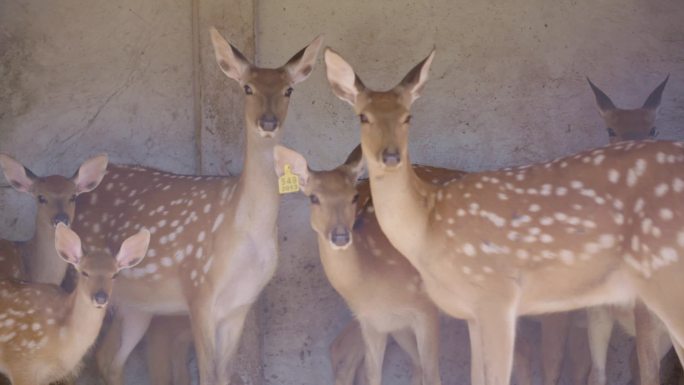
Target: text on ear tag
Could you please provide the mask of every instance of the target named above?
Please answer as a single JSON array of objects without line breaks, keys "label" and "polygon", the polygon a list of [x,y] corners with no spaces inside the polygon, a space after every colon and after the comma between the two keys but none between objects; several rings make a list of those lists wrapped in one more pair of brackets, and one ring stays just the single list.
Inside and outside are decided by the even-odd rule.
[{"label": "text on ear tag", "polygon": [[300,190],[299,185],[299,177],[292,173],[291,167],[288,163],[284,167],[284,174],[279,177],[278,183],[279,193],[284,194],[297,192]]}]

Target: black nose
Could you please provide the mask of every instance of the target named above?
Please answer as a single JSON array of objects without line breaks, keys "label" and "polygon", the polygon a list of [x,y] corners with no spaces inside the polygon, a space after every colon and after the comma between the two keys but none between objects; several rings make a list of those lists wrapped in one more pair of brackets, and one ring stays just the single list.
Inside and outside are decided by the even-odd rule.
[{"label": "black nose", "polygon": [[68,226],[69,226],[69,217],[66,213],[60,212],[53,217],[53,223],[55,226],[59,223],[62,223]]},{"label": "black nose", "polygon": [[259,125],[264,131],[271,132],[275,130],[278,126],[278,120],[276,116],[272,114],[263,114],[259,120]]},{"label": "black nose", "polygon": [[351,237],[349,230],[342,226],[338,226],[333,229],[330,235],[330,239],[333,244],[340,247],[346,246],[350,243]]},{"label": "black nose", "polygon": [[94,302],[98,305],[104,305],[107,303],[108,299],[108,294],[103,291],[98,291],[93,297]]},{"label": "black nose", "polygon": [[382,153],[382,159],[383,163],[387,166],[396,166],[400,163],[401,159],[401,157],[398,150],[396,149],[392,149],[386,148]]}]

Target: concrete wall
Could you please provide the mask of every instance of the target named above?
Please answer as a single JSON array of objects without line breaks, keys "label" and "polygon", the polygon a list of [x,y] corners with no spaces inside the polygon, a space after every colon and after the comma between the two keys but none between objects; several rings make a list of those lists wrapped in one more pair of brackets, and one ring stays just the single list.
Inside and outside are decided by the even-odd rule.
[{"label": "concrete wall", "polygon": [[[320,33],[326,34],[326,44],[341,52],[371,88],[390,88],[435,45],[438,52],[423,97],[415,104],[411,143],[413,161],[473,171],[544,160],[608,142],[584,77],[589,75],[619,106],[637,107],[668,72],[672,76],[664,94],[658,125],[663,139],[684,138],[681,123],[684,119],[684,8],[679,0],[522,1],[395,1],[213,0],[102,1],[62,0],[57,2],[0,0],[0,150],[14,155],[39,174],[52,173],[71,174],[82,160],[96,152],[107,151],[114,161],[140,163],[179,172],[236,173],[242,168],[242,92],[216,68],[207,33],[208,25],[214,25],[261,66],[279,66]],[[332,290],[321,270],[304,197],[290,194],[282,199],[280,229],[281,257],[279,270],[266,290],[254,328],[248,330],[248,346],[264,348],[248,350],[244,373],[252,380],[262,369],[255,362],[262,361],[264,384],[318,384],[331,382],[327,346],[350,316],[343,302]],[[331,95],[320,60],[310,79],[295,88],[283,142],[307,155],[314,168],[330,168],[340,163],[359,140],[358,124],[349,107]],[[444,319],[442,366],[444,385],[468,383],[467,331],[461,322]],[[4,238],[26,239],[32,231],[32,200],[8,189],[0,189],[0,233]],[[392,347],[387,360],[387,383],[407,384],[408,373],[403,356]],[[627,382],[621,363],[627,355],[623,338],[612,349],[612,377],[618,384]],[[534,326],[529,338],[537,338]]]}]

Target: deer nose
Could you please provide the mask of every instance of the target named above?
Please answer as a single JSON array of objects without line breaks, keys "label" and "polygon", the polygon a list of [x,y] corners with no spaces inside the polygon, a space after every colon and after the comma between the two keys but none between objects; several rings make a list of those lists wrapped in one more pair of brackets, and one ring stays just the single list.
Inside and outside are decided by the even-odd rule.
[{"label": "deer nose", "polygon": [[335,246],[342,247],[348,246],[351,240],[351,235],[349,231],[346,227],[340,226],[336,226],[330,234],[330,240]]},{"label": "deer nose", "polygon": [[265,131],[270,132],[275,131],[279,124],[278,119],[275,115],[271,114],[265,114],[263,115],[262,115],[258,122],[260,127]]},{"label": "deer nose", "polygon": [[107,304],[108,298],[108,294],[101,290],[94,295],[93,296],[93,301],[94,301],[96,305],[105,306],[103,305]]},{"label": "deer nose", "polygon": [[401,159],[400,153],[399,153],[398,149],[394,148],[386,148],[382,153],[382,162],[387,166],[393,167],[396,166],[400,163]]},{"label": "deer nose", "polygon": [[69,226],[69,217],[66,213],[62,212],[60,212],[53,217],[53,223],[55,226],[60,223],[67,225],[65,226]]}]

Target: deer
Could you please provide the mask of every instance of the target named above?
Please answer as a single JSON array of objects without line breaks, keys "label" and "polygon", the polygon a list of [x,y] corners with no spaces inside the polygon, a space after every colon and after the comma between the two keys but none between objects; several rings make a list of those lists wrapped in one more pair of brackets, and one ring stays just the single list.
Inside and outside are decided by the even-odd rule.
[{"label": "deer", "polygon": [[72,224],[75,214],[75,200],[78,195],[92,191],[97,187],[104,176],[109,158],[104,154],[95,156],[83,162],[73,176],[69,178],[58,175],[39,177],[30,170],[8,155],[0,153],[0,166],[8,182],[15,190],[32,195],[37,203],[34,237],[24,242],[0,241],[0,263],[5,271],[13,270],[12,278],[23,279],[33,282],[61,285],[67,271],[68,263],[55,255],[55,228],[60,222],[68,226]]},{"label": "deer", "polygon": [[95,340],[101,327],[117,273],[134,266],[144,259],[150,237],[149,232],[144,229],[123,241],[115,256],[108,249],[88,248],[85,254],[78,235],[60,221],[55,228],[55,248],[62,259],[74,266],[79,274],[76,287],[70,294],[56,285],[13,280],[0,280],[0,370],[14,385],[45,385],[64,378],[78,371],[78,364]]},{"label": "deer", "polygon": [[[299,152],[278,145],[274,149],[275,170],[279,177],[283,176],[286,167],[291,167],[293,175],[297,175],[301,191],[310,199],[311,215],[310,220],[312,228],[317,234],[320,257],[327,277],[334,288],[345,300],[357,319],[361,334],[356,329],[357,322],[351,324],[350,334],[343,332],[349,341],[358,341],[357,336],[362,336],[365,343],[365,354],[355,354],[354,345],[341,359],[351,358],[348,362],[337,364],[337,356],[332,356],[337,384],[351,384],[363,357],[369,383],[381,383],[383,360],[387,339],[390,335],[409,356],[413,363],[412,384],[436,385],[441,384],[439,373],[439,315],[437,309],[421,288],[420,277],[414,268],[389,243],[382,233],[376,221],[366,183],[357,187],[357,181],[364,172],[360,147],[351,153],[343,165],[328,171],[313,171],[309,169],[307,161]],[[454,177],[455,172],[446,170]]]},{"label": "deer", "polygon": [[[613,306],[605,307],[592,307],[587,310],[588,333],[592,365],[589,371],[589,385],[606,385],[606,365],[607,353],[613,326],[618,322],[626,333],[636,338],[638,366],[632,366],[632,375],[639,374],[640,384],[659,383],[660,361],[671,347],[671,343],[667,330],[642,304],[637,303],[632,306],[620,307]],[[654,139],[659,135],[655,122],[662,98],[662,94],[669,79],[669,75],[649,94],[641,108],[625,109],[616,107],[611,98],[589,79],[587,80],[594,94],[597,108],[605,124],[610,143],[634,140]]]},{"label": "deer", "polygon": [[367,88],[353,69],[340,55],[328,48],[325,53],[326,73],[334,95],[352,106],[360,121],[361,145],[369,176],[371,193],[380,227],[389,240],[419,272],[429,296],[441,310],[450,315],[467,321],[471,338],[471,381],[475,384],[509,384],[511,373],[516,320],[519,316],[559,312],[600,305],[641,303],[665,324],[681,362],[684,357],[684,308],[679,306],[684,298],[684,265],[678,256],[684,252],[684,232],[676,226],[684,213],[677,199],[684,190],[684,144],[664,142],[623,142],[543,163],[468,174],[457,180],[438,186],[423,182],[410,167],[408,140],[411,106],[419,97],[426,82],[435,51],[414,67],[397,86],[387,91],[375,91]]},{"label": "deer", "polygon": [[181,175],[141,166],[110,164],[100,189],[77,199],[77,220],[74,228],[91,244],[100,247],[116,241],[139,228],[148,228],[154,237],[147,257],[140,265],[121,274],[113,300],[121,326],[120,333],[106,333],[103,344],[119,346],[112,360],[98,358],[99,369],[109,384],[121,384],[123,364],[146,330],[153,315],[189,314],[201,385],[227,384],[232,374],[232,360],[241,335],[246,316],[262,290],[273,275],[277,264],[276,222],[279,203],[276,175],[273,171],[273,147],[280,141],[291,95],[295,85],[305,80],[312,72],[323,37],[317,37],[282,66],[275,69],[256,67],[212,27],[210,33],[218,66],[227,77],[237,82],[245,94],[245,139],[244,166],[240,176],[215,176]]}]

